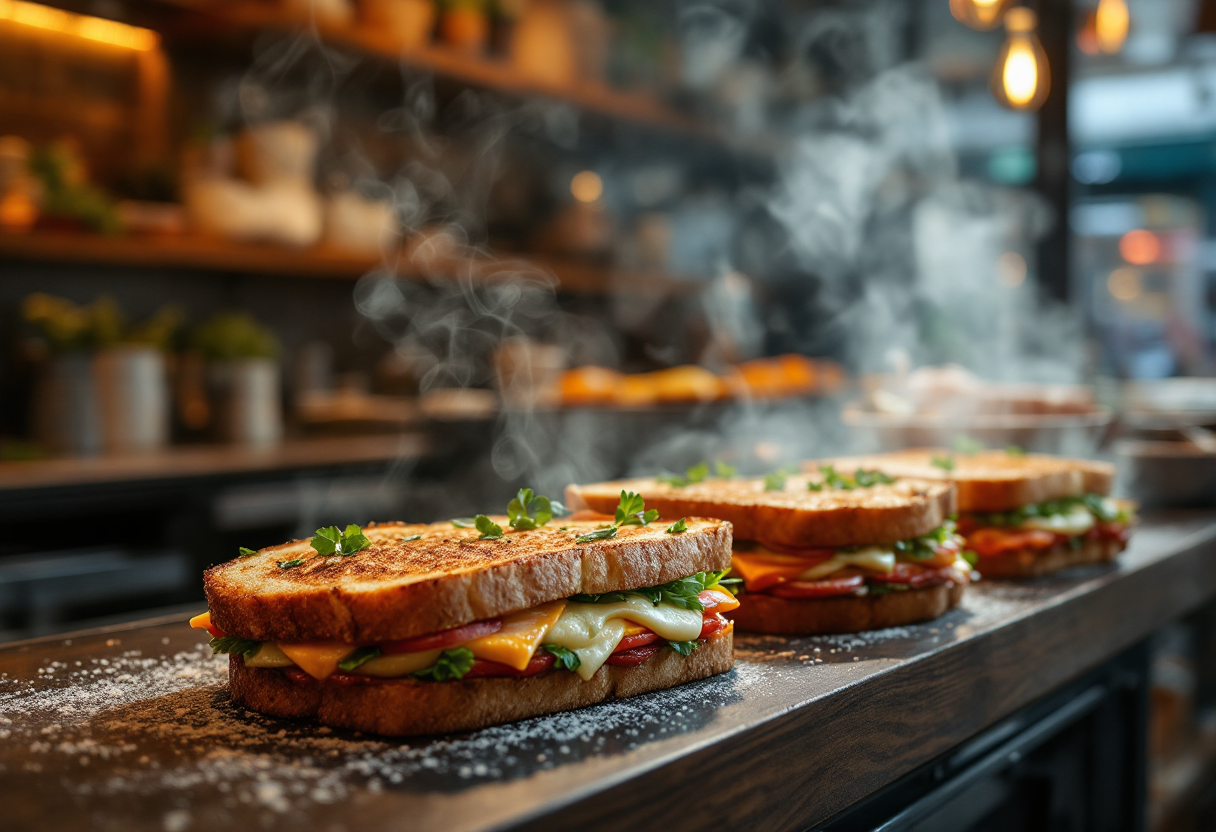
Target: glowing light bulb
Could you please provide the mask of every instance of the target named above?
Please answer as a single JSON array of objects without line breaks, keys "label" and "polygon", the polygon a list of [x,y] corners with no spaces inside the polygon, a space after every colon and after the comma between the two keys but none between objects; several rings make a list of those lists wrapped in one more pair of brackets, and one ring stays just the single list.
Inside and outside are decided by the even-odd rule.
[{"label": "glowing light bulb", "polygon": [[950,10],[955,18],[969,27],[979,30],[989,30],[997,27],[1001,23],[1006,11],[1012,0],[950,0]]},{"label": "glowing light bulb", "polygon": [[999,53],[991,83],[993,94],[1001,104],[1015,110],[1034,110],[1039,108],[1046,99],[1050,88],[1050,70],[1046,55],[1035,33],[1037,18],[1032,10],[1022,7],[1010,9],[1004,19],[1008,36]]},{"label": "glowing light bulb", "polygon": [[601,177],[593,171],[581,171],[572,178],[571,185],[571,193],[577,201],[584,203],[594,203],[601,197],[603,188]]},{"label": "glowing light bulb", "polygon": [[1100,0],[1094,18],[1097,43],[1100,50],[1107,54],[1117,54],[1121,49],[1127,37],[1130,25],[1130,15],[1126,0]]},{"label": "glowing light bulb", "polygon": [[0,0],[0,21],[7,21],[35,28],[57,32],[93,41],[138,51],[149,51],[157,48],[160,42],[159,35],[150,30],[100,18],[70,12],[20,0]]}]

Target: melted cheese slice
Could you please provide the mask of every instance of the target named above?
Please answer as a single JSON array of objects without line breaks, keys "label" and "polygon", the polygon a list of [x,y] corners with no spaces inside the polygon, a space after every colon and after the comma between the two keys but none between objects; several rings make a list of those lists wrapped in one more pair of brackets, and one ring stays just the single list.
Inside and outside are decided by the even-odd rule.
[{"label": "melted cheese slice", "polygon": [[668,641],[687,641],[699,638],[703,624],[701,611],[682,609],[666,603],[656,606],[641,596],[631,596],[627,600],[605,603],[587,603],[569,602],[561,616],[545,636],[545,641],[571,650],[579,656],[581,663],[576,672],[584,681],[589,680],[611,655],[627,631],[629,622],[643,625]]},{"label": "melted cheese slice", "polygon": [[211,621],[210,612],[208,611],[193,617],[189,620],[189,626],[192,628],[208,630],[211,626]]},{"label": "melted cheese slice", "polygon": [[387,678],[404,676],[434,665],[442,652],[441,648],[435,650],[389,655],[382,655],[369,660],[358,668],[355,672],[372,676]]},{"label": "melted cheese slice", "polygon": [[275,668],[291,666],[295,663],[274,643],[266,642],[261,644],[257,652],[244,658],[245,666],[264,668]]},{"label": "melted cheese slice", "polygon": [[799,574],[797,580],[818,580],[847,567],[856,567],[883,574],[891,572],[895,568],[896,556],[892,549],[876,546],[868,546],[853,552],[837,554],[828,560]]},{"label": "melted cheese slice", "polygon": [[464,643],[476,658],[502,663],[520,671],[525,669],[548,631],[560,618],[567,604],[565,599],[544,604],[537,607],[502,617],[503,624],[500,630],[492,634]]},{"label": "melted cheese slice", "polygon": [[1083,506],[1077,506],[1068,513],[1051,515],[1044,517],[1034,517],[1028,518],[1020,524],[1019,528],[1045,531],[1068,536],[1074,536],[1083,534],[1091,529],[1095,522],[1093,514]]},{"label": "melted cheese slice", "polygon": [[279,650],[305,672],[317,679],[322,680],[333,674],[337,669],[338,663],[357,648],[353,645],[334,641],[316,641],[312,642],[282,643],[278,644]]}]

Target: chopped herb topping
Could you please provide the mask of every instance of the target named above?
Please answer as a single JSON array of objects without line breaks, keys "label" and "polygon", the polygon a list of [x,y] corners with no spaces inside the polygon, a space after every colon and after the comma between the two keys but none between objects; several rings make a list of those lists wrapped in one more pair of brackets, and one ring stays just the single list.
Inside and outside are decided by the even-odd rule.
[{"label": "chopped herb topping", "polygon": [[698,640],[691,640],[689,641],[672,641],[667,643],[671,648],[682,656],[688,656],[700,646]]},{"label": "chopped herb topping", "polygon": [[552,503],[549,498],[541,495],[535,495],[530,488],[524,488],[519,490],[516,497],[509,503],[507,511],[511,528],[519,530],[530,530],[540,528],[546,524],[553,518],[554,514]]},{"label": "chopped herb topping", "polygon": [[[679,488],[705,481],[710,478],[710,469],[708,461],[702,461],[686,470],[683,476],[666,474],[660,475],[656,478],[658,482]],[[736,475],[737,467],[715,460],[714,467],[714,477],[718,479],[731,479]]]},{"label": "chopped herb topping", "polygon": [[979,558],[976,552],[968,550],[964,550],[959,555],[974,569],[978,564]]},{"label": "chopped herb topping", "polygon": [[766,474],[763,478],[764,488],[765,492],[782,491],[785,489],[787,475],[786,470],[783,469]]},{"label": "chopped herb topping", "polygon": [[967,455],[980,453],[986,449],[982,443],[971,437],[966,435],[960,435],[955,438],[952,444],[953,450],[961,454]]},{"label": "chopped herb topping", "polygon": [[666,529],[666,533],[671,534],[676,534],[686,532],[688,527],[687,528],[686,518],[681,518],[681,519],[672,524]]},{"label": "chopped herb topping", "polygon": [[656,510],[646,510],[642,495],[631,492],[622,491],[615,513],[615,526],[634,525],[645,526],[657,519],[660,513]]},{"label": "chopped herb topping", "polygon": [[858,469],[853,478],[857,486],[862,488],[893,484],[897,479],[877,470],[867,471],[868,470]]},{"label": "chopped herb topping", "polygon": [[418,540],[422,538],[422,534],[414,534],[409,536],[403,537],[400,542],[409,542]]},{"label": "chopped herb topping", "polygon": [[303,564],[306,559],[302,558],[297,558],[289,560],[277,562],[278,567],[286,569],[295,567]]},{"label": "chopped herb topping", "polygon": [[336,555],[347,557],[355,554],[371,545],[371,541],[365,536],[359,526],[350,523],[344,530],[340,530],[335,526],[326,527],[318,529],[310,543],[319,556],[332,556]]},{"label": "chopped herb topping", "polygon": [[210,645],[214,654],[232,654],[246,656],[256,653],[261,646],[260,642],[235,636],[221,636],[210,639]]},{"label": "chopped herb topping", "polygon": [[572,672],[578,669],[581,664],[581,660],[577,654],[567,648],[553,644],[543,644],[540,648],[555,656],[555,665],[559,667]]},{"label": "chopped herb topping", "polygon": [[239,547],[239,555],[242,557],[250,557],[256,555],[258,551],[245,547]]},{"label": "chopped herb topping", "polygon": [[731,479],[737,474],[737,467],[719,461],[715,461],[715,476],[720,479]]},{"label": "chopped herb topping", "polygon": [[349,672],[357,669],[370,660],[381,655],[381,648],[377,646],[369,646],[359,648],[342,660],[338,665],[341,670]]},{"label": "chopped herb topping", "polygon": [[821,491],[825,489],[849,491],[858,488],[867,488],[894,483],[896,479],[878,470],[868,470],[859,468],[852,477],[838,473],[832,465],[822,465],[819,469],[822,478],[822,482],[808,481],[807,488],[811,491]]},{"label": "chopped herb topping", "polygon": [[470,517],[466,518],[456,518],[451,520],[452,525],[457,528],[466,529],[475,528],[475,518]]},{"label": "chopped herb topping", "polygon": [[1006,447],[1005,450],[1006,455],[1010,457],[1026,457],[1026,451],[1022,448],[1020,446],[1011,444]]},{"label": "chopped herb topping", "polygon": [[618,526],[614,525],[610,525],[585,534],[579,535],[575,540],[576,543],[586,543],[601,540],[616,538]]},{"label": "chopped herb topping", "polygon": [[953,520],[948,520],[940,526],[927,534],[909,540],[897,541],[892,545],[897,555],[903,555],[913,560],[924,560],[934,556],[935,552],[955,535],[956,525]]},{"label": "chopped herb topping", "polygon": [[1131,519],[1131,510],[1120,507],[1102,495],[1094,494],[1087,494],[1034,504],[1029,504],[1007,512],[981,513],[973,515],[975,521],[983,526],[1019,526],[1029,518],[1068,514],[1080,507],[1085,507],[1098,521],[1128,523]]},{"label": "chopped herb topping", "polygon": [[479,539],[498,539],[503,537],[503,529],[486,515],[477,515],[474,520],[474,526],[480,532]]},{"label": "chopped herb topping", "polygon": [[930,464],[947,472],[953,471],[955,467],[955,463],[953,457],[948,455],[940,455],[934,454],[931,459]]},{"label": "chopped herb topping", "polygon": [[442,651],[434,666],[412,673],[416,678],[439,682],[451,680],[460,680],[472,668],[475,658],[472,652],[464,646]]},{"label": "chopped herb topping", "polygon": [[704,607],[698,597],[699,593],[717,585],[730,569],[726,569],[719,572],[702,572],[657,586],[614,592],[595,594],[581,594],[573,596],[569,599],[576,602],[593,603],[624,601],[631,595],[639,595],[648,599],[656,606],[665,602],[686,610],[703,611]]}]

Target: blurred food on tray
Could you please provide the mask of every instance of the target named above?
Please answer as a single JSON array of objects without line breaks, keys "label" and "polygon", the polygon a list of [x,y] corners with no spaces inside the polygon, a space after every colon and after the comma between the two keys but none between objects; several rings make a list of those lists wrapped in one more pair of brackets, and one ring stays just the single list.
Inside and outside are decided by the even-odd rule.
[{"label": "blurred food on tray", "polygon": [[563,374],[560,381],[560,400],[565,407],[604,406],[626,408],[642,408],[668,404],[680,404],[745,399],[773,399],[833,394],[843,386],[845,378],[842,368],[834,362],[791,354],[772,358],[741,362],[720,375],[698,366],[686,365],[646,373],[626,374],[600,367],[590,366],[572,369]]}]

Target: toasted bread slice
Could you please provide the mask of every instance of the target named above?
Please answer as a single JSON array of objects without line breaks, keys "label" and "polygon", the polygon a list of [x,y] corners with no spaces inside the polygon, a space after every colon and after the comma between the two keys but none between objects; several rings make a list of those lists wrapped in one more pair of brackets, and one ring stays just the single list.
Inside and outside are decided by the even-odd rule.
[{"label": "toasted bread slice", "polygon": [[990,557],[980,557],[976,568],[984,578],[993,579],[1034,577],[1049,574],[1077,566],[1113,562],[1127,544],[1117,540],[1086,540],[1075,549],[1063,542],[1047,549],[1027,549]]},{"label": "toasted bread slice", "polygon": [[[363,530],[373,545],[349,557],[317,557],[306,539],[281,545],[213,567],[204,574],[204,585],[214,626],[229,634],[262,641],[336,640],[351,643],[371,643],[412,637],[528,608],[579,593],[597,593],[657,585],[703,571],[727,569],[730,564],[732,537],[729,523],[692,517],[684,534],[667,534],[661,525],[622,527],[615,538],[578,544],[574,538],[606,525],[603,520],[556,520],[531,532],[510,530],[505,516],[494,520],[507,532],[503,538],[481,540],[477,530],[456,528],[451,523],[370,525]],[[304,557],[303,564],[285,569],[276,564]]]},{"label": "toasted bread slice", "polygon": [[[895,477],[953,481],[958,487],[958,510],[962,512],[987,512],[1008,511],[1024,505],[1089,493],[1108,494],[1112,487],[1115,471],[1114,466],[1107,463],[1034,454],[1014,455],[1001,451],[987,451],[971,454],[956,453],[938,449],[915,449],[870,456],[808,461],[802,465],[805,470],[816,471],[822,464],[833,464],[841,474],[851,474],[859,468],[881,471]],[[949,458],[954,468],[947,470],[932,464],[935,458]]]},{"label": "toasted bread slice", "polygon": [[356,685],[343,685],[327,682],[296,683],[280,670],[248,668],[238,656],[230,657],[230,688],[233,699],[251,710],[271,716],[314,718],[324,725],[387,735],[422,735],[471,730],[487,726],[592,705],[600,702],[672,687],[727,671],[733,666],[733,636],[730,627],[701,642],[699,648],[687,657],[666,649],[636,667],[603,666],[587,682],[565,670],[553,670],[531,678],[487,678],[442,682],[395,679]]},{"label": "toasted bread slice", "polygon": [[950,483],[903,479],[893,484],[848,490],[808,491],[808,481],[820,482],[819,476],[792,475],[786,479],[784,490],[766,491],[763,479],[710,480],[678,488],[649,478],[567,487],[567,503],[601,512],[613,512],[622,490],[641,493],[648,508],[657,509],[663,518],[670,520],[688,516],[715,517],[732,522],[735,538],[793,547],[833,547],[881,543],[909,539],[926,533],[941,525],[955,511],[954,490]]},{"label": "toasted bread slice", "polygon": [[787,599],[764,594],[745,594],[740,607],[727,614],[740,630],[773,634],[800,635],[851,633],[904,625],[936,619],[958,605],[965,592],[965,584],[948,583],[935,586],[890,593],[878,596],[849,596],[815,599]]}]

